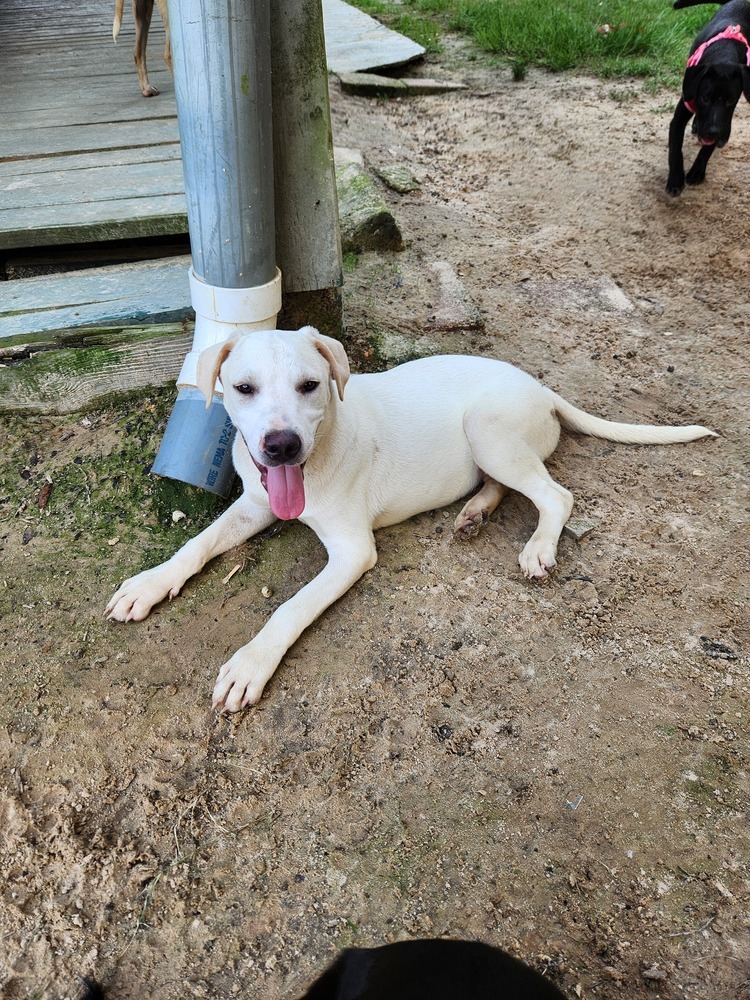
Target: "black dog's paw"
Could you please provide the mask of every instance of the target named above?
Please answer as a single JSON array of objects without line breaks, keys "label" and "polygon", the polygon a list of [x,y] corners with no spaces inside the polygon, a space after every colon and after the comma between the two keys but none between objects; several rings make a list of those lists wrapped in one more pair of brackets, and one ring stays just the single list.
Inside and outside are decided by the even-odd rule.
[{"label": "black dog's paw", "polygon": [[81,991],[79,995],[79,1000],[105,1000],[105,994],[100,984],[94,978],[80,976]]},{"label": "black dog's paw", "polygon": [[667,181],[666,188],[667,193],[674,197],[678,196],[684,188],[686,178],[684,177],[677,179],[670,175]]},{"label": "black dog's paw", "polygon": [[696,168],[695,164],[687,173],[685,179],[686,185],[694,186],[704,183],[706,174],[705,166],[701,165]]}]

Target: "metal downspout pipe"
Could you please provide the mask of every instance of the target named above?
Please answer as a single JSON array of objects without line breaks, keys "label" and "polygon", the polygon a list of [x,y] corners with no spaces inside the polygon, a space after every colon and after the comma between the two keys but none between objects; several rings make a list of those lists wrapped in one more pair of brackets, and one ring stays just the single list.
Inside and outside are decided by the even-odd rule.
[{"label": "metal downspout pipe", "polygon": [[195,386],[197,354],[237,332],[274,328],[281,305],[281,276],[275,264],[270,17],[270,0],[169,0],[172,55],[192,257],[190,276],[191,298],[196,317],[193,345],[177,381],[178,396],[152,471],[227,496],[235,477],[230,455],[233,430],[218,393],[207,412],[205,399]]}]

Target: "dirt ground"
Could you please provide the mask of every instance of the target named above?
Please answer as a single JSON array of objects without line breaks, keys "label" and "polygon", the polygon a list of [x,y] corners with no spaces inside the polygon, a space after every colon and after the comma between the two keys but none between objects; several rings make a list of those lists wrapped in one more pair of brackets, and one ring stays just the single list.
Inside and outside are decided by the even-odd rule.
[{"label": "dirt ground", "polygon": [[[666,199],[666,133],[675,94],[647,95],[638,82],[606,82],[534,72],[517,84],[507,71],[456,47],[422,71],[467,82],[467,92],[395,101],[344,96],[331,84],[335,142],[362,151],[369,168],[406,162],[423,184],[405,196],[383,188],[407,241],[403,253],[364,254],[346,276],[347,346],[359,366],[439,351],[478,352],[515,362],[582,407],[617,420],[710,424],[721,436],[682,446],[636,448],[565,434],[549,468],[576,496],[574,515],[592,529],[580,540],[564,534],[554,577],[542,586],[522,579],[516,559],[535,522],[530,503],[511,495],[476,540],[459,545],[449,530],[459,504],[378,533],[380,563],[292,647],[256,709],[228,719],[213,715],[208,699],[218,667],[324,562],[321,547],[304,526],[292,524],[228,553],[142,624],[108,624],[101,611],[121,579],[166,556],[213,515],[198,498],[176,500],[147,476],[172,390],[75,417],[3,419],[1,630],[5,694],[0,711],[1,990],[8,998],[76,996],[76,973],[96,973],[112,998],[295,998],[340,948],[419,936],[468,936],[501,945],[547,973],[571,997],[750,998],[750,825],[748,821],[748,386],[750,119],[739,107],[731,144],[711,160],[706,186]],[[484,320],[481,329],[443,329],[440,274],[456,277]],[[178,501],[189,516],[172,521]]]}]

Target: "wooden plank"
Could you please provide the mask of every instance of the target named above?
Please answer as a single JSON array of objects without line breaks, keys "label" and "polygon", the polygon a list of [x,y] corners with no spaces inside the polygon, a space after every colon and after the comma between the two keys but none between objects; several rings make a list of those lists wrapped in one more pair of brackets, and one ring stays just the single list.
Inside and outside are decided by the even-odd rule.
[{"label": "wooden plank", "polygon": [[[131,121],[67,127],[53,127],[30,130],[24,141],[23,156],[30,158],[68,152],[80,152],[175,143],[177,139],[175,122],[171,119],[154,119],[147,121]],[[14,130],[8,134],[0,136],[0,159],[19,159],[18,133]]]},{"label": "wooden plank", "polygon": [[[53,114],[56,127],[105,124],[116,126],[123,122],[166,119],[171,121],[174,129],[173,141],[177,142],[177,130],[174,108],[169,108],[169,95],[163,95],[165,100],[147,101],[139,94],[137,101],[134,97],[129,103],[123,103],[116,109],[109,108],[105,103],[92,101],[93,86],[81,86],[81,99],[71,105],[71,96],[67,94],[32,102],[28,99],[16,103],[12,108],[0,109],[0,132],[16,130],[21,133],[18,137],[22,142],[25,134],[29,129],[48,128]],[[151,82],[158,87],[160,81],[150,73]],[[99,84],[103,98],[109,88]]]},{"label": "wooden plank", "polygon": [[[59,343],[85,327],[180,321],[193,316],[188,279],[189,255],[116,266],[75,271],[59,275],[17,280],[3,283],[3,296],[0,302],[0,353],[12,347],[14,355],[30,344]],[[44,339],[41,334],[53,335]]]},{"label": "wooden plank", "polygon": [[20,178],[66,170],[74,180],[76,171],[100,167],[127,168],[132,164],[144,163],[153,165],[156,170],[161,164],[175,162],[181,165],[181,152],[178,144],[151,146],[147,150],[139,147],[74,154],[68,154],[58,157],[54,156],[23,160],[7,160],[0,163],[0,191],[4,183],[15,183]]},{"label": "wooden plank", "polygon": [[104,203],[128,199],[141,199],[165,196],[182,196],[184,191],[181,162],[175,160],[158,163],[133,163],[124,169],[118,166],[97,166],[78,170],[75,175],[75,185],[71,184],[72,172],[64,170],[64,158],[57,162],[58,169],[39,174],[25,174],[21,171],[14,177],[0,177],[0,193],[22,194],[25,213],[43,207],[59,212],[58,206],[64,206],[64,213],[74,215],[76,206],[90,204],[94,194],[103,211],[107,211]]},{"label": "wooden plank", "polygon": [[127,199],[102,203],[92,201],[89,205],[81,206],[75,216],[63,216],[64,206],[56,210],[54,220],[50,221],[50,206],[34,209],[0,210],[0,247],[5,249],[68,243],[89,242],[170,235],[187,232],[187,220],[183,195],[159,198]]},{"label": "wooden plank", "polygon": [[58,414],[74,412],[103,403],[122,394],[152,386],[165,386],[176,379],[185,356],[192,346],[192,324],[162,324],[132,328],[112,327],[88,332],[79,347],[33,353],[19,362],[0,367],[0,412],[14,412]]}]

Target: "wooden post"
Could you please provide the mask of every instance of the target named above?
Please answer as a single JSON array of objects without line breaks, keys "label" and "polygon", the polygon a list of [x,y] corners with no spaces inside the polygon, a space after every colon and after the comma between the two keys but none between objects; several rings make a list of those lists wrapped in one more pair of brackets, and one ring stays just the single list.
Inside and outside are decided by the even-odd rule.
[{"label": "wooden post", "polygon": [[341,286],[343,278],[333,154],[322,0],[273,0],[271,37],[275,211],[276,223],[276,260],[282,274],[283,304],[278,326],[290,329],[309,323],[334,337],[342,334]]}]

